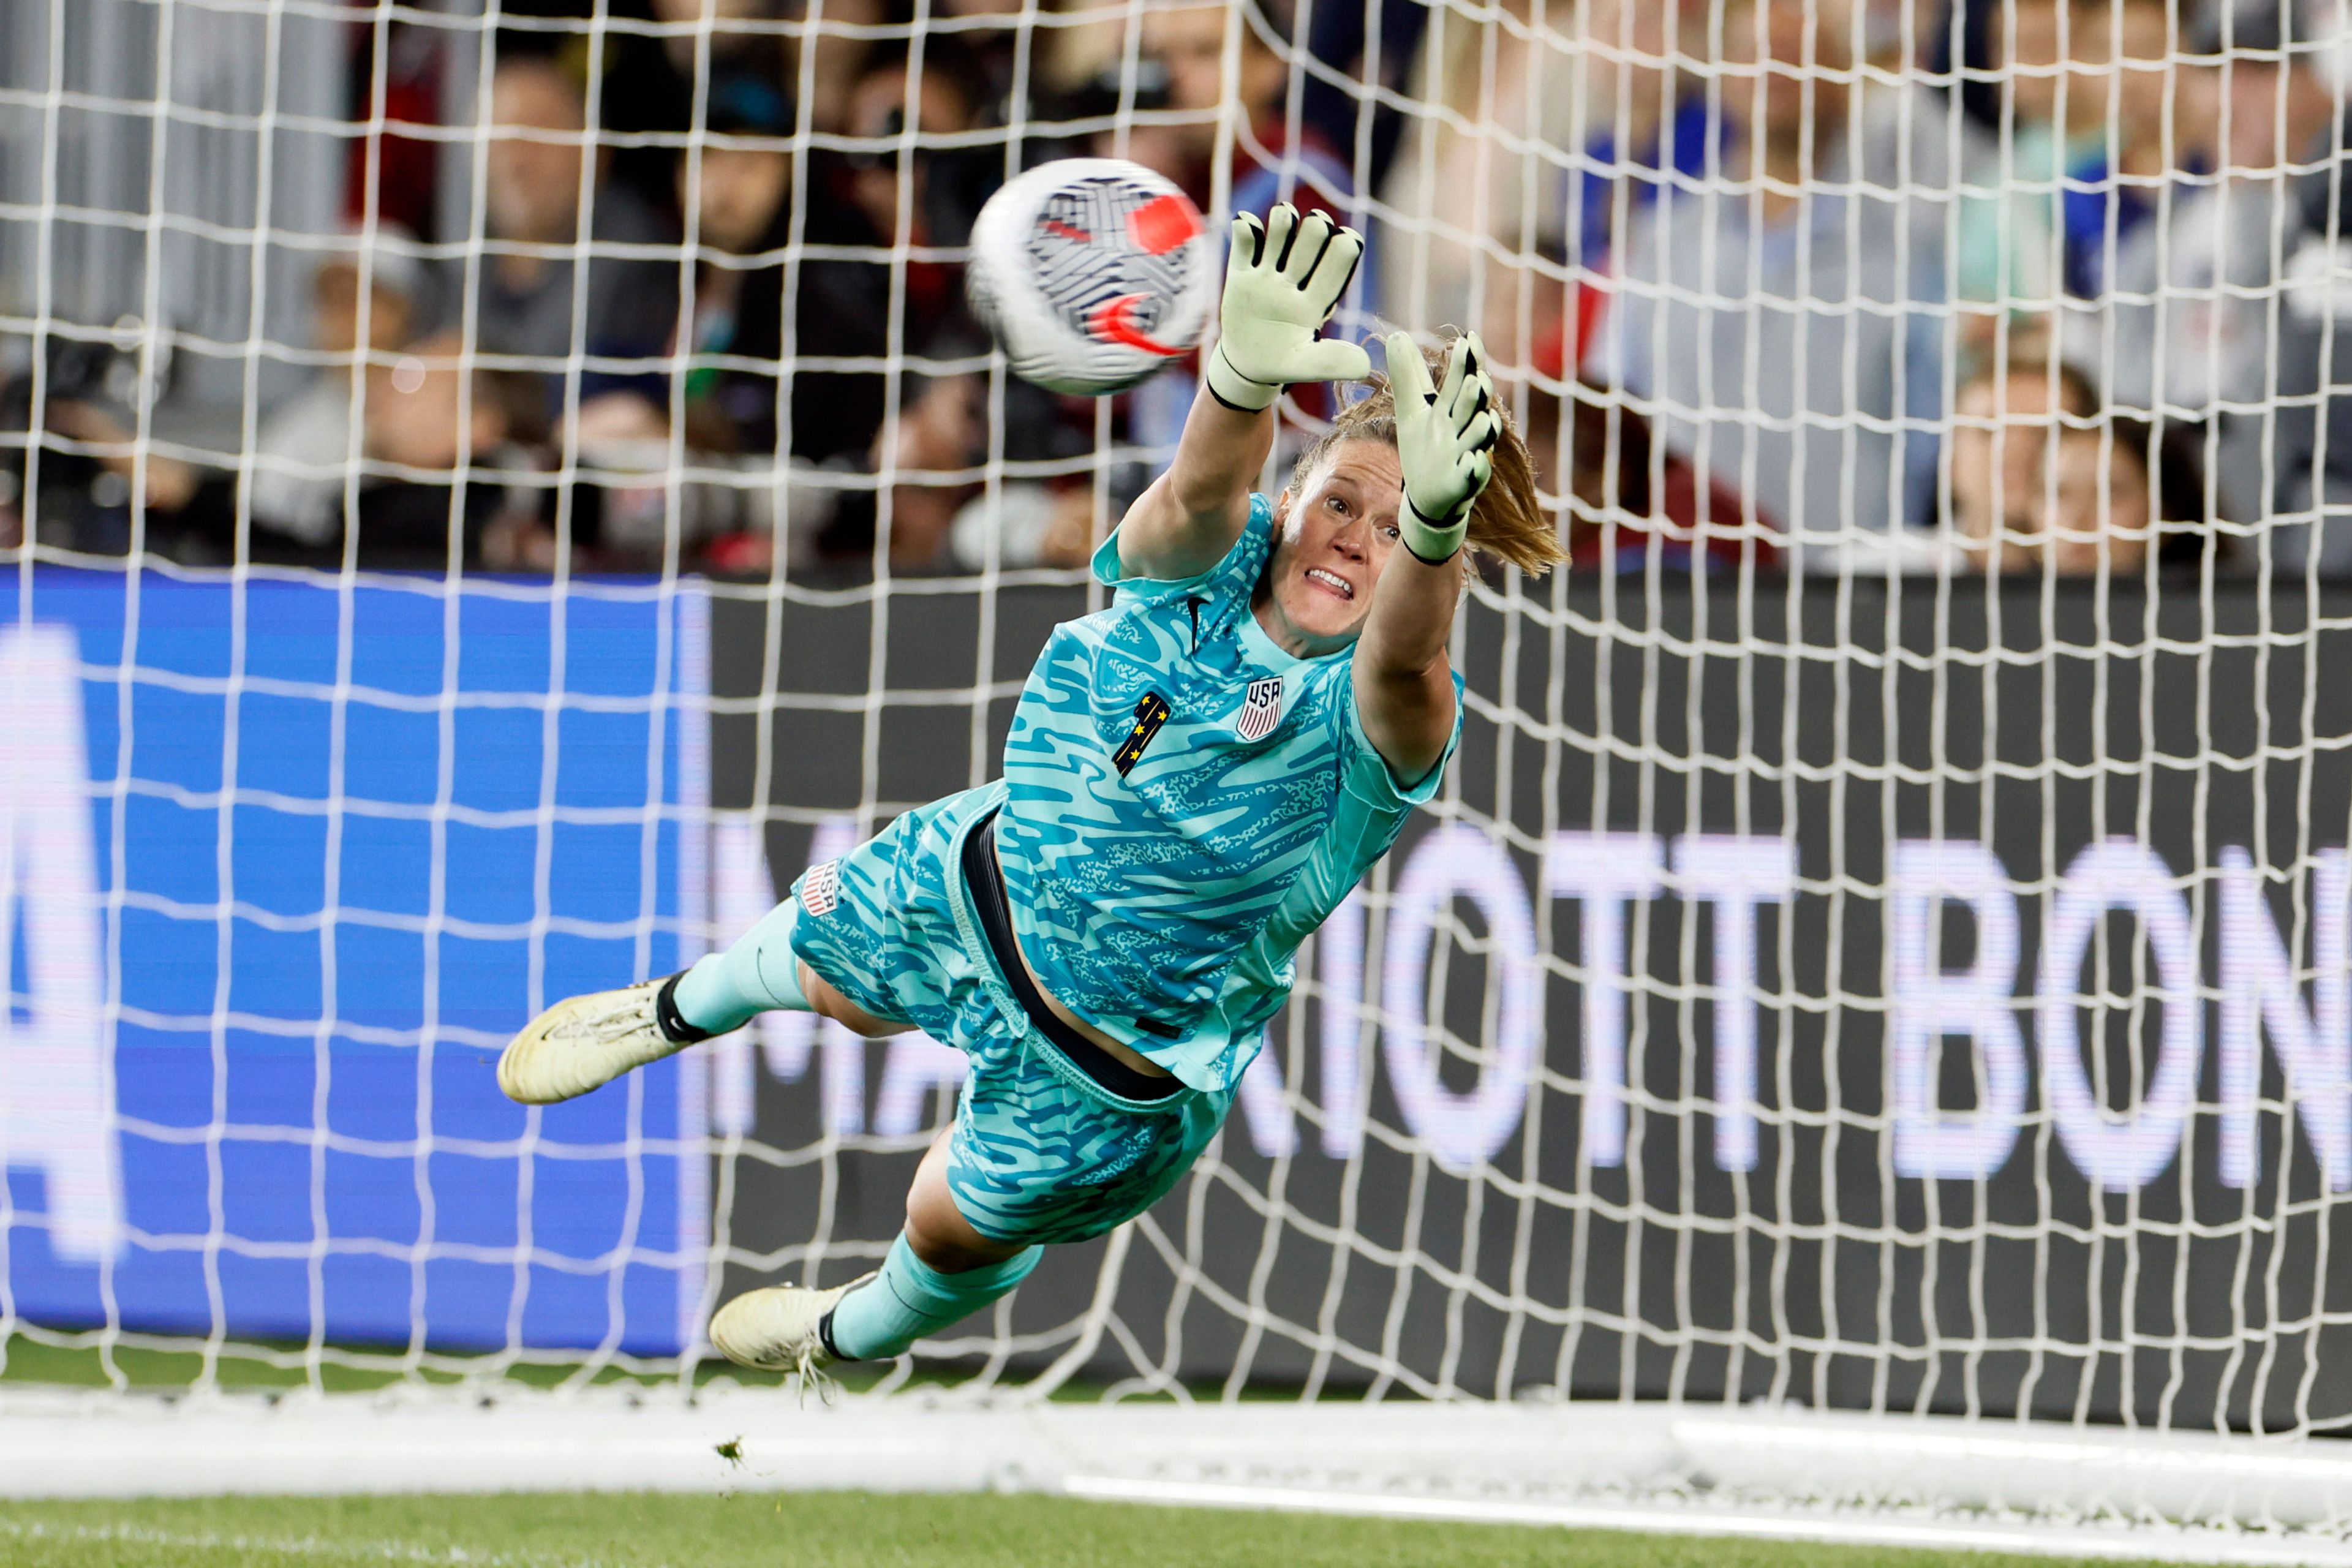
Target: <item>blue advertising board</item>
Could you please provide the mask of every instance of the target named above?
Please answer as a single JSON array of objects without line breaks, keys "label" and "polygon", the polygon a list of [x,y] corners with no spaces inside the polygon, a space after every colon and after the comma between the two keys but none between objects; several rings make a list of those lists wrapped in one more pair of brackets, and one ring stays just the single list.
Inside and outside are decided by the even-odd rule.
[{"label": "blue advertising board", "polygon": [[371,576],[351,584],[37,569],[0,607],[0,875],[9,1009],[0,1044],[0,1150],[6,1156],[5,1309],[46,1325],[451,1348],[569,1347],[668,1354],[691,1337],[708,1245],[698,1068],[670,1061],[572,1104],[530,1111],[501,1097],[492,1069],[504,1038],[547,1001],[672,970],[700,918],[707,605],[693,588],[656,583],[534,583]]}]

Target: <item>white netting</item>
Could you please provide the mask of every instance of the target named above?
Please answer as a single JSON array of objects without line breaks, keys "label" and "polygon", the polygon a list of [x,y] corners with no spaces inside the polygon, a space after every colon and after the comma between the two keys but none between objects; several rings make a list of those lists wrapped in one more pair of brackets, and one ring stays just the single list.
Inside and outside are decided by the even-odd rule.
[{"label": "white netting", "polygon": [[[882,1378],[1127,1394],[1664,1399],[2319,1436],[2352,1418],[2336,1195],[2352,1183],[2349,700],[2326,678],[2346,633],[2338,79],[2336,6],[2204,0],[1748,0],[1210,7],[934,0],[373,5],[307,0],[0,0],[0,521],[16,571],[0,635],[10,1007],[0,1058],[11,1368],[131,1383],[678,1371],[714,1299],[771,1278],[845,1279],[878,1258],[962,1064],[919,1037],[871,1046],[784,1016],[575,1105],[527,1114],[496,1097],[491,1053],[544,1000],[680,965],[746,928],[794,876],[921,801],[986,780],[1044,628],[1101,601],[1076,568],[1171,448],[1192,391],[1189,363],[1111,402],[1060,400],[1009,379],[964,311],[958,272],[972,213],[1005,174],[1055,155],[1131,156],[1183,183],[1213,215],[1286,198],[1330,207],[1371,237],[1339,331],[1475,326],[1489,344],[1575,559],[1549,582],[1475,581],[1456,644],[1470,721],[1444,798],[1301,955],[1302,984],[1213,1152],[1173,1197],[1105,1243],[1060,1251],[1015,1298]],[[1286,403],[1286,454],[1333,408],[1307,388]]]}]

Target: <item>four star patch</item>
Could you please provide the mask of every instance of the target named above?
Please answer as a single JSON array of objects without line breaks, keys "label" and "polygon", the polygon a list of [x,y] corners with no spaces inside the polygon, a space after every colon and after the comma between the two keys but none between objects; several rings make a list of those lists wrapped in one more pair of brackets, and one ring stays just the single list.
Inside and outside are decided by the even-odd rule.
[{"label": "four star patch", "polygon": [[1129,773],[1152,738],[1166,721],[1171,711],[1167,700],[1157,691],[1147,693],[1137,704],[1129,733],[1112,756],[1114,766],[1123,778]]}]

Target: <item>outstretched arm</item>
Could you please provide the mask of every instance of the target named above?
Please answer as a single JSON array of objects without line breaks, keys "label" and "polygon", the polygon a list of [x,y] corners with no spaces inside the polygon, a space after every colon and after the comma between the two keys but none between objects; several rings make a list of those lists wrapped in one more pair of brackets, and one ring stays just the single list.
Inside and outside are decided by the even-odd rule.
[{"label": "outstretched arm", "polygon": [[1275,434],[1274,403],[1286,383],[1362,379],[1370,374],[1370,358],[1361,346],[1318,338],[1351,280],[1364,247],[1361,236],[1317,211],[1303,217],[1285,203],[1275,207],[1264,225],[1248,214],[1235,218],[1221,311],[1221,339],[1204,367],[1203,381],[1170,468],[1138,499],[1118,527],[1118,558],[1123,574],[1164,579],[1188,577],[1210,569],[1230,550],[1247,520],[1250,488],[1266,460]]},{"label": "outstretched arm", "polygon": [[1433,390],[1420,351],[1407,333],[1389,339],[1389,363],[1395,397],[1398,449],[1406,491],[1399,520],[1402,550],[1393,552],[1381,572],[1351,666],[1355,700],[1366,735],[1400,781],[1417,784],[1443,758],[1454,729],[1456,697],[1447,648],[1464,584],[1459,560],[1471,509],[1492,474],[1491,449],[1501,428],[1475,336],[1458,338],[1447,353],[1444,383]]}]

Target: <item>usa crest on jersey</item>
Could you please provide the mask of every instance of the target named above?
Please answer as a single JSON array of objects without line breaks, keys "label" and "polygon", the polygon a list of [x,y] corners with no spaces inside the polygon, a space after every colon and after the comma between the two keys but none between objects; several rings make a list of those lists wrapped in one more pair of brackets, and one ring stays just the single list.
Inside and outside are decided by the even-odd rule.
[{"label": "usa crest on jersey", "polygon": [[1273,731],[1281,720],[1284,705],[1284,682],[1278,676],[1253,680],[1247,686],[1242,709],[1235,721],[1235,732],[1242,741],[1251,742],[1261,740]]},{"label": "usa crest on jersey", "polygon": [[820,917],[831,914],[839,903],[839,862],[836,858],[809,869],[803,879],[799,897],[803,908],[810,914]]}]

